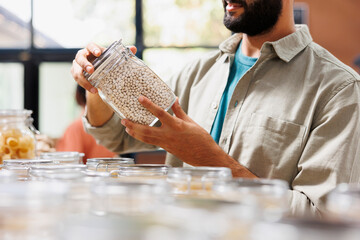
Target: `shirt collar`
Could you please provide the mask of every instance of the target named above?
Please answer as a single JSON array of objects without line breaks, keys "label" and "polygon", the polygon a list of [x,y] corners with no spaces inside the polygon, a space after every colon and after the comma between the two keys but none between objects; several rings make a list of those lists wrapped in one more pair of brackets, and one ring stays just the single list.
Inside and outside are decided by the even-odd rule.
[{"label": "shirt collar", "polygon": [[[293,33],[285,37],[273,42],[265,42],[261,49],[261,53],[266,52],[268,48],[273,48],[277,56],[284,61],[288,62],[292,59],[307,46],[312,42],[312,38],[309,31],[307,25],[296,25],[296,31]],[[242,38],[242,33],[237,33],[239,34],[234,34],[227,39],[219,45],[219,49],[224,53],[230,55],[235,54],[238,47],[239,43]]]}]

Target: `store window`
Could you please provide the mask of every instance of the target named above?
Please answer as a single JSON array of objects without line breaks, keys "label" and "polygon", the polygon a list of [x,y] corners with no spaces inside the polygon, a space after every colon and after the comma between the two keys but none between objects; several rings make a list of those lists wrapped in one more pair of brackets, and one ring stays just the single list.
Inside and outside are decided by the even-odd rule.
[{"label": "store window", "polygon": [[25,108],[33,110],[34,123],[42,133],[55,137],[59,137],[71,120],[78,116],[80,110],[77,106],[74,99],[75,83],[70,74],[71,63],[79,49],[84,47],[91,41],[103,46],[107,46],[114,41],[123,38],[125,45],[136,45],[138,49],[138,55],[162,78],[166,80],[188,62],[202,54],[216,49],[219,43],[232,34],[223,25],[223,7],[221,1],[215,0],[97,0],[64,0],[60,1],[46,0],[0,0],[0,79],[1,89],[9,89],[1,97],[8,100],[1,100],[2,108]]},{"label": "store window", "polygon": [[64,131],[69,124],[73,120],[81,114],[81,108],[76,104],[75,95],[76,83],[72,78],[69,70],[71,67],[71,63],[42,63],[40,66],[40,96],[39,100],[40,106],[40,124],[39,128],[40,132],[46,133],[48,135],[55,138],[61,136]]},{"label": "store window", "polygon": [[0,48],[30,48],[30,26],[29,24],[31,16],[31,1],[27,0],[0,0]]},{"label": "store window", "polygon": [[144,6],[144,40],[146,46],[212,46],[216,47],[221,41],[230,36],[230,32],[223,26],[223,18],[224,12],[222,2],[218,0],[143,0]]},{"label": "store window", "polygon": [[91,0],[63,0],[59,1],[39,0],[34,0],[34,12],[33,23],[36,30],[35,35],[35,47],[40,48],[57,48],[61,47],[68,48],[81,48],[85,46],[90,42],[95,42],[101,45],[107,46],[112,42],[121,38],[125,39],[128,44],[135,44],[135,24],[134,20],[135,14],[135,0]]},{"label": "store window", "polygon": [[23,89],[24,84],[23,79],[24,79],[23,74],[23,68],[22,64],[14,63],[0,63],[0,87],[1,91],[0,98],[0,109],[23,109],[23,95],[24,87]]}]

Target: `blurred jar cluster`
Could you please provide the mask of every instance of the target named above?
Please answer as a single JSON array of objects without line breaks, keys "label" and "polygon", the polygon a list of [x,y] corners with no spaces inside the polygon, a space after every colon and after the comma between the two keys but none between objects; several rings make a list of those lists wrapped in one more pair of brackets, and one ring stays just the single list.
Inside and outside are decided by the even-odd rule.
[{"label": "blurred jar cluster", "polygon": [[261,240],[342,239],[347,240],[360,239],[360,185],[341,185],[328,195],[327,204],[331,221],[319,221],[289,218],[288,213],[289,207],[288,203],[289,185],[282,180],[233,178],[230,169],[221,167],[209,167],[177,168],[162,164],[138,164],[131,158],[92,158],[83,163],[83,154],[76,152],[40,152],[36,154],[36,145],[28,145],[27,151],[35,151],[28,155],[12,155],[4,151],[8,147],[16,152],[23,143],[13,139],[28,136],[35,143],[34,132],[30,129],[29,112],[16,113],[10,112],[14,115],[11,120],[7,111],[6,120],[2,121],[1,135],[2,161],[0,176],[0,239],[5,240],[35,240],[112,239],[133,240],[242,240]]}]

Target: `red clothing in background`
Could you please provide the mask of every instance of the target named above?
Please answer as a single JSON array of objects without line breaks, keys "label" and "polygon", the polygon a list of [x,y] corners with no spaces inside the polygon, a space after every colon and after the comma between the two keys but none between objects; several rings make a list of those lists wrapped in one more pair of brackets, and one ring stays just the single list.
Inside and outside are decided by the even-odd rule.
[{"label": "red clothing in background", "polygon": [[85,132],[83,127],[81,118],[79,118],[69,125],[64,134],[57,142],[56,147],[56,151],[74,151],[86,154],[83,159],[85,164],[88,158],[107,157],[116,157],[116,154],[110,151],[103,146],[96,143],[95,138]]}]

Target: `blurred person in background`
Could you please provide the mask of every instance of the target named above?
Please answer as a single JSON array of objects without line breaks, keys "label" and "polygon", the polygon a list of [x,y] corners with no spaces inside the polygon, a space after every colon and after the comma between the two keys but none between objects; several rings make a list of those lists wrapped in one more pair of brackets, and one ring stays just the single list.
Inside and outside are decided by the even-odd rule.
[{"label": "blurred person in background", "polygon": [[[100,55],[104,48],[92,43],[78,52],[71,69],[74,79],[89,92],[87,99],[87,113],[83,118],[87,131],[93,135],[103,144],[117,153],[160,147],[168,152],[167,163],[176,166],[203,166],[226,167],[231,169],[234,177],[283,179],[290,185],[289,202],[292,216],[320,216],[326,212],[325,201],[326,195],[340,183],[360,183],[360,77],[355,71],[341,62],[326,50],[314,42],[306,25],[294,25],[293,0],[222,0],[225,12],[224,25],[235,34],[220,44],[219,49],[189,64],[167,82],[179,98],[172,107],[173,115],[164,111],[145,97],[140,96],[138,101],[158,118],[162,126],[152,127],[137,124],[126,119],[120,119],[100,98],[96,90],[83,76],[84,70],[91,74],[94,70],[91,60]],[[136,47],[130,47],[131,51],[136,52]]]},{"label": "blurred person in background", "polygon": [[82,158],[85,164],[88,158],[109,157],[117,157],[117,154],[113,153],[103,146],[96,143],[95,138],[89,134],[85,132],[82,121],[81,117],[84,113],[86,102],[85,89],[78,85],[77,84],[75,97],[77,104],[82,108],[81,115],[68,126],[63,135],[56,143],[56,151],[73,151],[83,153],[86,155]]}]

